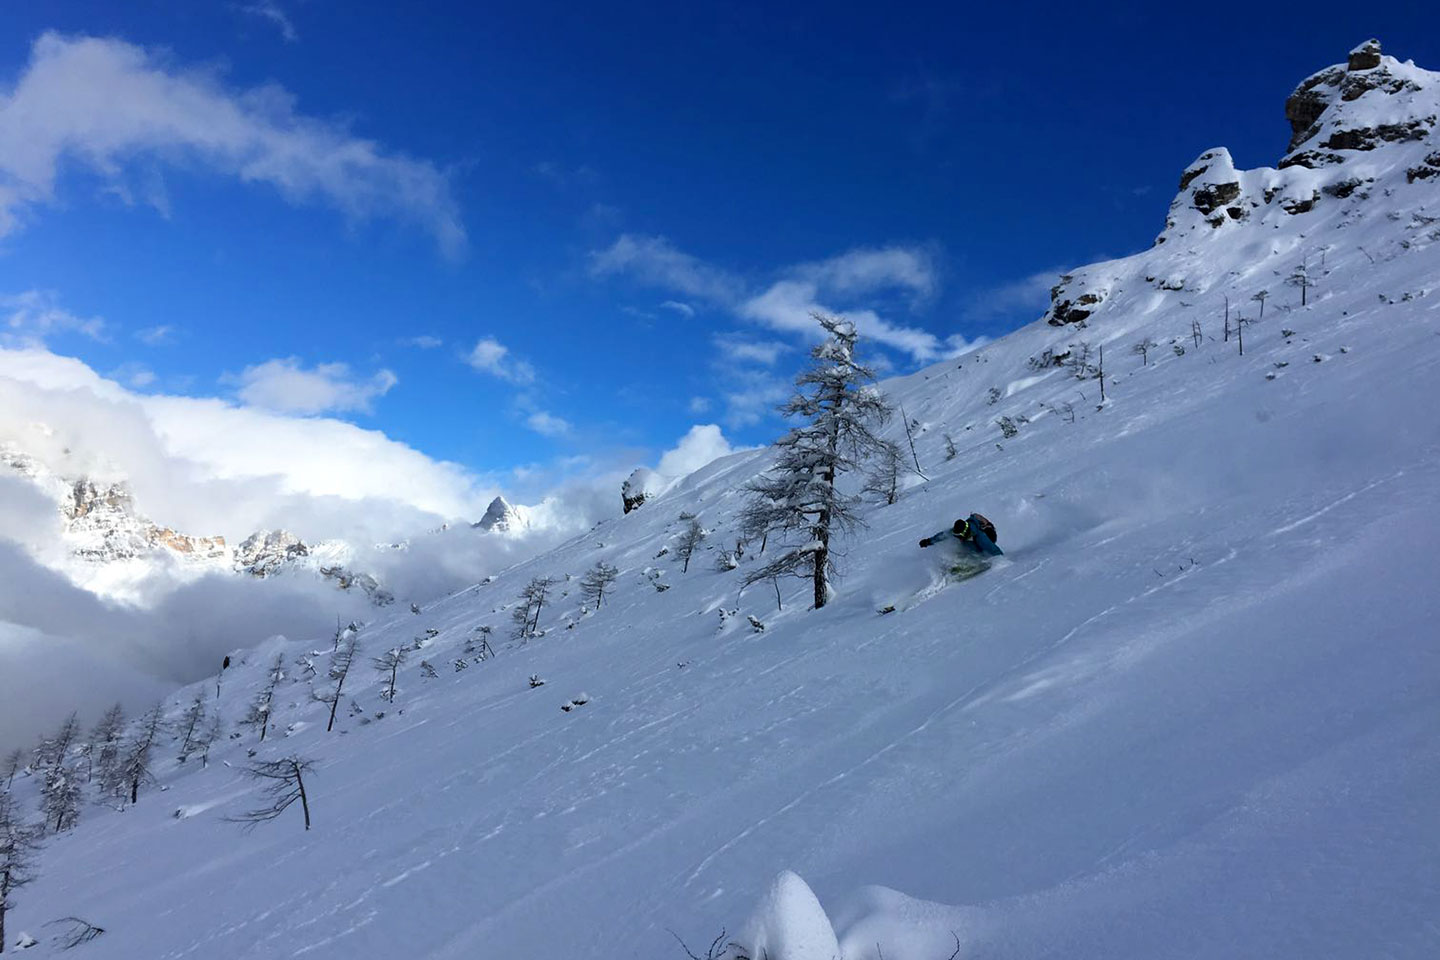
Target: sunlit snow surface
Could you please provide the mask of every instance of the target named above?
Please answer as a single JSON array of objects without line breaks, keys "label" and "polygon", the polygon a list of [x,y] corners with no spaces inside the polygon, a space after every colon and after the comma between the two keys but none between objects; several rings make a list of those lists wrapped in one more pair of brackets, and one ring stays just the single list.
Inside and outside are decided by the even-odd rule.
[{"label": "sunlit snow surface", "polygon": [[[768,583],[737,593],[755,546],[736,571],[718,572],[716,552],[733,546],[744,484],[767,464],[765,451],[724,457],[635,511],[485,584],[409,611],[390,608],[361,631],[365,661],[347,684],[369,723],[342,707],[335,734],[295,670],[276,696],[276,733],[261,747],[251,731],[215,750],[208,771],[167,763],[137,806],[120,813],[90,806],[77,829],[51,841],[6,925],[42,938],[51,919],[75,914],[107,928],[85,958],[444,958],[683,957],[671,929],[699,953],[724,927],[739,936],[757,906],[820,901],[846,960],[940,960],[961,943],[961,957],[1432,957],[1440,954],[1440,564],[1440,416],[1440,188],[1393,172],[1369,194],[1181,239],[1104,268],[1111,299],[1083,330],[1039,325],[885,386],[916,422],[922,468],[898,505],[867,507],[868,529],[847,542],[834,603],[808,612],[808,584],[784,583],[782,612]],[[315,829],[303,832],[298,812],[247,833],[224,820],[258,803],[239,769],[255,746],[261,758],[295,750],[320,762],[310,782]],[[995,520],[1006,559],[980,577],[935,591],[948,556],[916,541],[975,509]],[[220,698],[228,722],[239,717],[275,652],[329,651],[326,637],[251,651],[227,675]],[[541,616],[544,637],[512,642],[508,604],[534,575],[565,578]],[[1032,370],[1026,359],[1085,341],[1105,348],[1106,394],[1066,369]],[[385,704],[367,659],[430,629],[440,632],[403,667],[396,704]],[[581,615],[578,577],[602,558],[623,572],[600,611]],[[686,574],[662,549],[685,527],[681,512],[695,512],[711,535]],[[1263,320],[1245,328],[1245,356],[1222,338],[1222,296],[1253,319],[1259,289],[1271,291]],[[454,670],[467,636],[488,623],[499,656]],[[1318,280],[1306,309],[1284,280],[1305,257]],[[797,921],[811,944],[825,939],[809,912]],[[1146,336],[1158,342],[1146,366],[1130,348]],[[1184,278],[1185,290],[1162,290],[1144,277]],[[998,416],[1017,422],[1019,436],[1002,440]]]}]

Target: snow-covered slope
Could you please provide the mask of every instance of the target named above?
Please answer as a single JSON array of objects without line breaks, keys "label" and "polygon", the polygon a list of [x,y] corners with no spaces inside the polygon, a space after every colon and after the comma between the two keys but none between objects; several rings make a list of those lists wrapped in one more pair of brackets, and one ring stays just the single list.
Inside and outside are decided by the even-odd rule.
[{"label": "snow-covered slope", "polygon": [[[731,455],[556,550],[413,613],[389,606],[359,632],[365,655],[412,646],[392,705],[367,662],[348,680],[336,732],[325,733],[326,637],[238,653],[217,702],[229,725],[241,716],[275,654],[313,655],[319,678],[292,667],[274,703],[274,731],[262,746],[248,729],[215,750],[208,770],[166,760],[135,806],[118,813],[91,806],[76,829],[49,841],[35,884],[19,893],[8,927],[47,938],[46,921],[75,914],[107,928],[84,952],[99,958],[681,957],[672,929],[697,950],[765,904],[745,935],[778,960],[809,960],[833,941],[847,960],[965,957],[1433,957],[1440,948],[1440,719],[1435,536],[1440,530],[1440,426],[1431,414],[1440,349],[1440,178],[1407,175],[1440,142],[1425,138],[1330,150],[1369,184],[1292,213],[1264,202],[1272,172],[1234,173],[1249,214],[1185,225],[1197,189],[1232,182],[1220,154],[1182,189],[1163,243],[1142,254],[1073,272],[1046,318],[968,356],[884,384],[908,412],[922,469],[896,505],[867,507],[868,530],[848,542],[835,601],[810,612],[803,582],[739,589],[756,547],[729,570],[744,485],[768,464],[766,450]],[[248,752],[313,756],[310,833],[294,811],[247,834],[224,820],[261,802],[240,771]],[[1007,557],[981,577],[945,587],[945,549],[918,550],[916,541],[974,509],[994,519]],[[1405,115],[1440,111],[1436,74],[1361,58],[1414,83],[1393,95],[1378,86],[1326,109],[1368,110],[1374,96],[1406,95]],[[534,640],[509,639],[515,595],[533,576],[557,577]],[[582,609],[577,581],[598,560],[619,567],[619,582],[599,610]],[[710,535],[683,575],[671,545],[694,514]],[[485,626],[496,656],[478,659]]]}]

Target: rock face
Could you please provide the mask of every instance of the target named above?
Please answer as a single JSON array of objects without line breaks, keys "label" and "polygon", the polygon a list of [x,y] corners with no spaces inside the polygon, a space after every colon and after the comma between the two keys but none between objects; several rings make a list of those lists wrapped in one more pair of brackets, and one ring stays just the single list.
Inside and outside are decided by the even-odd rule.
[{"label": "rock face", "polygon": [[527,529],[529,525],[523,513],[505,500],[502,496],[497,496],[491,502],[482,518],[471,526],[482,530],[498,532],[515,532]]},{"label": "rock face", "polygon": [[75,555],[94,562],[137,559],[162,548],[187,561],[223,560],[228,551],[223,537],[192,537],[158,525],[137,513],[132,496],[123,483],[100,484],[83,477],[69,485],[68,495],[60,503],[60,513],[68,520],[67,531],[78,541],[73,550]]},{"label": "rock face", "polygon": [[273,575],[290,562],[309,555],[309,547],[298,537],[283,529],[253,534],[242,542],[235,552],[234,563],[237,570],[261,578]]},{"label": "rock face", "polygon": [[1426,96],[1427,79],[1433,80],[1433,75],[1383,55],[1379,41],[1372,39],[1351,51],[1346,64],[1330,67],[1304,80],[1287,101],[1286,112],[1293,134],[1280,167],[1301,166],[1313,169],[1346,161],[1345,151],[1371,151],[1381,144],[1425,140],[1437,123],[1434,96]]}]

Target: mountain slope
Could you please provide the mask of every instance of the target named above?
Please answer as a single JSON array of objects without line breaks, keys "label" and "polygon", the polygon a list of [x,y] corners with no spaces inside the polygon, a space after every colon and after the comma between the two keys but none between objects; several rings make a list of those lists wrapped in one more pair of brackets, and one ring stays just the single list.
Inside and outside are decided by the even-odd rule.
[{"label": "mountain slope", "polygon": [[[1440,360],[1440,180],[1406,177],[1435,140],[1383,142],[1325,169],[1367,163],[1370,188],[1180,230],[1175,210],[1231,180],[1190,178],[1173,208],[1167,240],[1147,253],[1074,272],[1046,318],[977,352],[884,385],[912,419],[925,480],[866,512],[869,529],[845,545],[844,576],[832,605],[805,610],[808,585],[738,588],[755,546],[736,570],[720,570],[717,551],[733,546],[744,484],[768,464],[767,450],[716,461],[624,516],[417,614],[387,608],[359,633],[367,655],[419,642],[392,706],[368,665],[348,685],[336,733],[300,669],[283,686],[260,757],[287,750],[320,759],[311,790],[315,830],[301,831],[298,813],[245,835],[221,818],[254,807],[255,786],[240,777],[248,731],[214,752],[208,770],[161,769],[155,788],[121,814],[89,809],[80,827],[50,842],[38,881],[18,898],[11,929],[78,914],[108,929],[87,955],[132,958],[682,956],[667,929],[706,943],[727,925],[733,932],[781,869],[804,877],[834,920],[844,958],[1433,956],[1440,898],[1435,534],[1440,529],[1440,427],[1428,413]],[[993,518],[1007,556],[984,576],[944,588],[943,548],[920,551],[915,542],[973,509]],[[218,701],[233,722],[276,653],[303,653],[283,640],[238,656]],[[561,578],[529,642],[507,639],[518,590],[534,575]],[[582,612],[577,579],[598,559],[620,569],[615,591],[599,610]],[[671,553],[693,513],[707,529],[706,552],[683,575]],[[1245,355],[1222,331],[1224,297],[1244,326]],[[474,662],[475,628],[492,626],[496,657]],[[1436,75],[1407,69],[1433,103]],[[1302,291],[1283,283],[1300,267],[1317,283]],[[1091,369],[1103,346],[1106,402]]]}]

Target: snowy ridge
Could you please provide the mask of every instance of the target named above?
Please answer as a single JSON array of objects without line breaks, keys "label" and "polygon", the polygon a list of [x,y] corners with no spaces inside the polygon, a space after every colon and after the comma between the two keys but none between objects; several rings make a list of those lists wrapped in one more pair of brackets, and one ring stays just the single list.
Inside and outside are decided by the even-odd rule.
[{"label": "snowy ridge", "polygon": [[[1440,178],[1406,178],[1407,165],[1439,147],[1431,134],[1356,151],[1375,183],[1293,214],[1263,203],[1270,176],[1232,181],[1262,205],[1216,226],[1179,217],[1153,250],[1071,273],[1045,318],[975,353],[882,385],[908,412],[919,466],[897,504],[867,506],[868,529],[847,543],[835,601],[810,612],[805,582],[739,586],[758,549],[733,557],[745,485],[768,466],[768,450],[741,452],[718,460],[554,550],[413,613],[390,606],[358,631],[363,661],[347,682],[335,733],[324,732],[328,638],[278,639],[236,655],[216,702],[234,736],[213,749],[208,770],[166,759],[136,805],[120,813],[89,806],[76,829],[49,840],[35,884],[18,894],[8,929],[43,934],[46,920],[78,914],[108,929],[84,951],[100,958],[568,957],[603,949],[625,957],[682,957],[671,928],[699,952],[725,927],[747,957],[767,948],[772,960],[927,960],[960,957],[1434,956],[1440,762],[1433,534],[1440,529],[1440,428],[1429,415],[1440,348]],[[310,833],[290,814],[247,835],[222,819],[256,807],[256,786],[239,774],[249,751],[315,757]],[[995,520],[1006,558],[979,578],[945,587],[947,557],[916,542],[973,509]],[[275,697],[268,740],[237,726],[279,652],[290,665]],[[535,638],[512,635],[516,595],[534,576],[555,578]],[[1195,191],[1232,182],[1228,155],[1215,154],[1180,194],[1198,214]],[[600,560],[620,573],[598,610],[583,603],[578,582]],[[393,704],[368,658],[406,647]],[[693,516],[708,536],[684,574],[673,547]],[[204,685],[178,692],[166,708],[175,716]],[[1311,168],[1274,170],[1300,189]],[[910,452],[905,423],[887,431]]]}]

